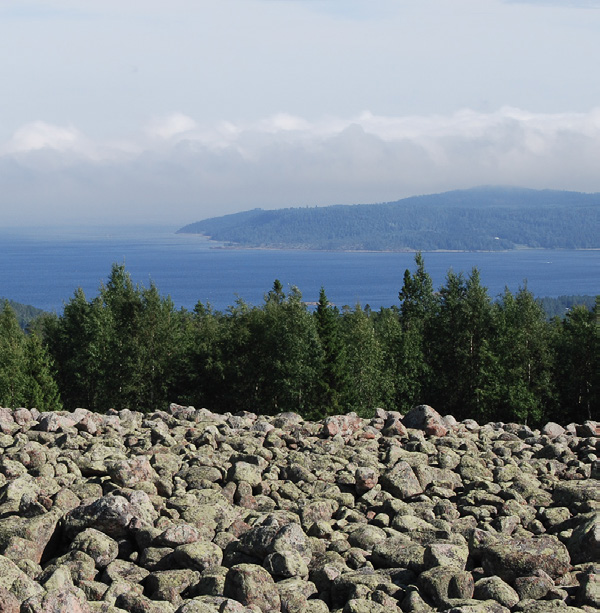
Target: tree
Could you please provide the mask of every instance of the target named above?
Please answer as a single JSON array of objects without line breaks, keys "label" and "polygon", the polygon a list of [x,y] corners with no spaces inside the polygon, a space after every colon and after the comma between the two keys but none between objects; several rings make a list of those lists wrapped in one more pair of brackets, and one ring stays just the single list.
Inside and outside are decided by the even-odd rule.
[{"label": "tree", "polygon": [[56,382],[53,376],[53,370],[51,360],[47,352],[36,335],[27,336],[19,326],[15,313],[6,301],[0,313],[0,405],[14,408],[19,406],[34,407],[42,411],[61,409],[61,404]]},{"label": "tree", "polygon": [[460,419],[467,417],[484,420],[489,417],[490,409],[495,403],[496,360],[491,348],[493,324],[491,303],[486,288],[481,286],[479,272],[475,267],[467,279],[460,273],[448,272],[445,286],[441,288],[439,313],[435,323],[433,349],[435,369],[434,394],[434,406],[451,413]]},{"label": "tree", "polygon": [[545,319],[545,314],[540,304],[536,302],[532,294],[524,286],[515,296],[506,288],[502,300],[495,305],[496,337],[496,348],[499,364],[497,383],[498,403],[496,410],[496,417],[504,421],[532,422],[539,423],[550,410],[555,400],[552,379],[553,356],[551,348],[550,328]]},{"label": "tree", "polygon": [[437,305],[431,278],[426,271],[422,255],[419,251],[414,258],[418,269],[413,274],[407,269],[404,274],[404,284],[399,294],[400,304],[400,320],[403,332],[398,349],[398,365],[396,401],[400,409],[409,409],[418,404],[427,403],[430,393],[432,370],[431,364],[430,339],[432,322],[436,312]]},{"label": "tree", "polygon": [[560,403],[564,412],[564,418],[580,423],[595,416],[600,406],[599,387],[600,382],[598,369],[600,348],[600,337],[598,325],[598,302],[593,312],[582,306],[574,307],[567,315],[562,324],[558,341],[557,354],[556,379],[559,385]]},{"label": "tree", "polygon": [[161,297],[154,285],[147,289],[133,284],[123,265],[114,264],[106,284],[101,286],[97,297],[89,302],[80,288],[57,320],[47,320],[44,333],[52,354],[59,365],[58,375],[61,392],[68,406],[83,406],[98,410],[105,410],[112,407],[147,411],[165,405],[172,390],[181,344],[181,319],[175,312],[171,299]]},{"label": "tree", "polygon": [[315,408],[321,416],[335,414],[343,412],[341,400],[346,391],[348,380],[346,374],[346,351],[340,333],[340,314],[338,309],[330,305],[323,287],[321,286],[318,304],[314,314],[317,332],[323,352],[323,357],[319,372],[316,395],[317,406]]},{"label": "tree", "polygon": [[393,381],[385,377],[383,365],[384,353],[380,343],[375,333],[374,324],[368,312],[363,310],[358,303],[353,310],[347,310],[343,316],[343,336],[347,354],[346,360],[347,372],[350,382],[346,389],[346,393],[343,403],[348,410],[352,410],[363,416],[370,416],[376,407],[390,405],[393,398]]}]

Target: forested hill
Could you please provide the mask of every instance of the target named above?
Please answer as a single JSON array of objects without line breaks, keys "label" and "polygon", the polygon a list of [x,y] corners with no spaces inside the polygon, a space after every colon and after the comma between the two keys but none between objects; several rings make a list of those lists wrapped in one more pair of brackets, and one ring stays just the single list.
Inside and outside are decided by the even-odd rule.
[{"label": "forested hill", "polygon": [[0,310],[6,302],[10,308],[11,307],[15,314],[18,323],[21,328],[25,329],[27,325],[45,312],[43,310],[33,306],[19,303],[12,300],[0,297]]},{"label": "forested hill", "polygon": [[519,248],[578,249],[600,248],[600,193],[590,194],[575,192],[513,188],[481,187],[430,195],[412,197],[393,202],[377,204],[344,205],[266,210],[258,209],[204,220],[184,226],[177,232],[201,234],[231,246],[328,250],[424,250],[502,250]]}]

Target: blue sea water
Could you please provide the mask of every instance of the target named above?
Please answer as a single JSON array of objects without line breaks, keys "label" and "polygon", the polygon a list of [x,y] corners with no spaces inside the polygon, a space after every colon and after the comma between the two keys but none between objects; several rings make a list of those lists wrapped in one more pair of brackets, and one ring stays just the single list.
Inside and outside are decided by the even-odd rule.
[{"label": "blue sea water", "polygon": [[[287,287],[296,284],[307,302],[317,301],[320,287],[324,286],[329,300],[338,306],[368,304],[374,309],[397,304],[405,268],[414,269],[414,253],[366,253],[275,250],[225,249],[198,236],[175,234],[175,228],[138,227],[37,229],[0,229],[0,296],[59,313],[78,287],[82,287],[88,298],[95,296],[101,282],[106,280],[113,263],[124,263],[135,282],[148,286],[152,280],[163,295],[170,295],[176,306],[191,309],[198,301],[209,302],[215,309],[224,310],[240,298],[251,304],[260,304],[277,277]],[[505,287],[516,292],[525,282],[533,294],[539,297],[577,294],[600,295],[600,251],[567,251],[523,250],[497,253],[424,253],[425,264],[436,289],[443,285],[448,269],[468,274],[474,266],[479,269],[482,281],[492,298],[502,293]]]}]

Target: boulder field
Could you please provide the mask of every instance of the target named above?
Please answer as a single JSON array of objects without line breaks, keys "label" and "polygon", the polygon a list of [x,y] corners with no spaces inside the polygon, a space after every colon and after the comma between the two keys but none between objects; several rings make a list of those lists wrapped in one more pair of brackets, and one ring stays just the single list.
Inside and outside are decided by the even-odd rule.
[{"label": "boulder field", "polygon": [[99,414],[83,409],[56,413],[0,408],[0,613],[418,613],[591,612],[600,609],[600,424],[591,421],[564,427],[550,422],[538,431],[519,424],[459,422],[423,404],[406,414],[377,409],[370,420],[347,414],[310,422],[297,415],[216,414],[204,409],[172,405],[167,410],[146,413],[123,410]]}]

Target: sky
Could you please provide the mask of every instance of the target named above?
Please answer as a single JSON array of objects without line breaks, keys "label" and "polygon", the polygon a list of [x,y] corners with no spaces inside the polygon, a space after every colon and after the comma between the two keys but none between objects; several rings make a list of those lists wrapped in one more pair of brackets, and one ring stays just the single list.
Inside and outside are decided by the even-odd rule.
[{"label": "sky", "polygon": [[205,218],[249,209],[382,202],[409,196],[484,185],[501,185],[600,192],[600,0],[125,0],[1,0],[0,5],[0,219],[3,226],[144,222],[179,226]]}]

